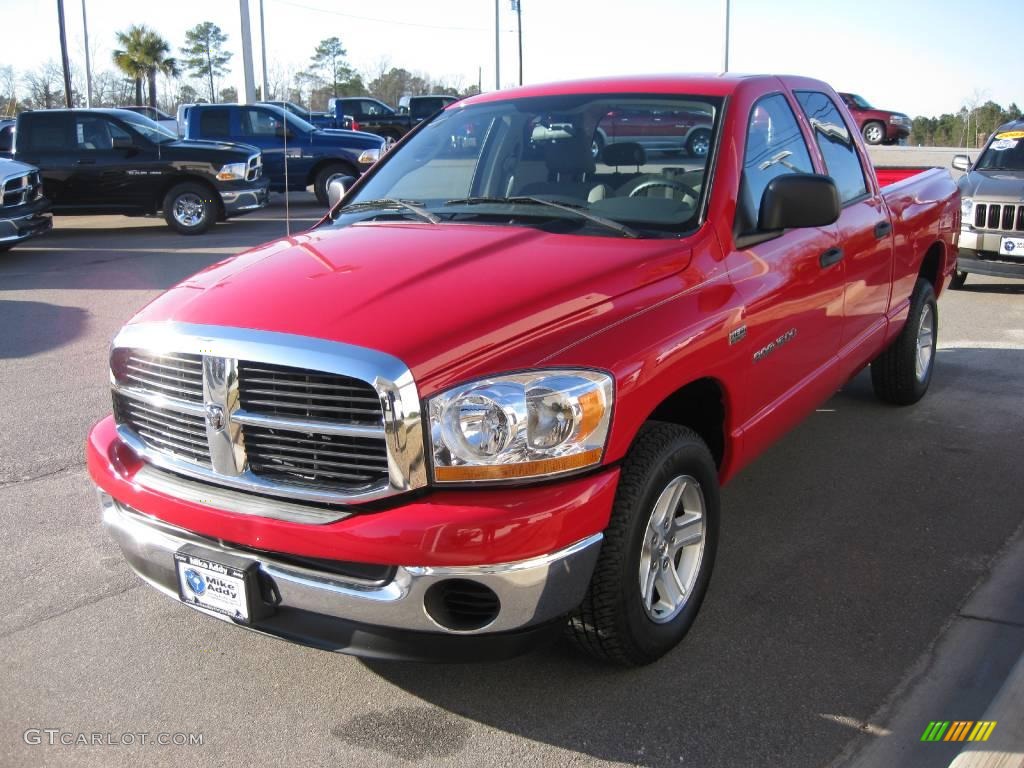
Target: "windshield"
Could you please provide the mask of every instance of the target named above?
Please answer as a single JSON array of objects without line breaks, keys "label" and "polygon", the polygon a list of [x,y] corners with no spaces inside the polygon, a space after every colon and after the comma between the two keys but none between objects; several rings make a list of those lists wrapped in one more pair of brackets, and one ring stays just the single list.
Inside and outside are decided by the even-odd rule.
[{"label": "windshield", "polygon": [[479,223],[547,228],[559,232],[621,236],[676,237],[694,228],[707,185],[706,163],[713,150],[720,109],[720,98],[693,96],[562,95],[493,102],[453,108],[438,115],[383,164],[334,216],[334,226],[346,226],[370,219],[401,219],[426,223],[424,211],[440,222]]},{"label": "windshield", "polygon": [[124,111],[118,116],[136,131],[152,142],[159,144],[177,140],[178,136],[165,127],[143,115],[134,112]]},{"label": "windshield", "polygon": [[975,165],[975,170],[1001,170],[1024,171],[1024,130],[1000,132],[996,134]]}]

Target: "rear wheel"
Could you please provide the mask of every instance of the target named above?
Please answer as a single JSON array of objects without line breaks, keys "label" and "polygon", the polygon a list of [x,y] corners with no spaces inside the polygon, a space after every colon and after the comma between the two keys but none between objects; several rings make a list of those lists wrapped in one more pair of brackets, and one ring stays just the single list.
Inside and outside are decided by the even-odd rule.
[{"label": "rear wheel", "polygon": [[926,279],[919,278],[915,287],[906,324],[901,332],[889,347],[871,363],[871,379],[876,396],[883,401],[900,405],[914,404],[923,397],[929,386],[933,371],[938,329],[936,300],[932,286]]},{"label": "rear wheel", "polygon": [[662,422],[649,422],[642,428],[623,464],[613,511],[591,583],[583,602],[570,617],[568,632],[574,642],[593,656],[625,665],[643,665],[654,661],[677,645],[692,625],[706,592],[714,560],[719,524],[719,501],[716,466],[707,447],[697,434],[687,428]]},{"label": "rear wheel", "polygon": [[863,127],[862,132],[865,142],[871,145],[877,145],[882,143],[885,138],[885,129],[882,123],[876,122],[869,122]]},{"label": "rear wheel", "polygon": [[687,151],[690,156],[702,158],[707,156],[710,145],[710,131],[703,129],[699,129],[694,131],[687,141]]},{"label": "rear wheel", "polygon": [[354,177],[358,175],[349,167],[339,163],[327,165],[318,172],[314,180],[314,192],[318,202],[322,205],[327,205],[329,202],[329,197],[328,188],[331,181],[344,177]]},{"label": "rear wheel", "polygon": [[212,191],[203,185],[194,183],[183,183],[175,186],[166,194],[163,204],[164,217],[168,225],[180,233],[190,235],[203,234],[218,220],[219,206]]}]

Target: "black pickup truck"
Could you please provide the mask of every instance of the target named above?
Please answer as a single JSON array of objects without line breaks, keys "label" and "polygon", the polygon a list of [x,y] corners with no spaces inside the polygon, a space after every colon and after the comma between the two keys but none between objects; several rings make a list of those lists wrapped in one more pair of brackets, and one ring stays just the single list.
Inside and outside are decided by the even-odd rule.
[{"label": "black pickup truck", "polygon": [[387,147],[399,140],[414,127],[458,99],[444,94],[410,97],[407,110],[397,110],[378,100],[368,97],[349,97],[330,99],[329,105],[338,120],[349,114],[358,126],[358,130],[376,134],[385,138]]},{"label": "black pickup truck", "polygon": [[55,214],[103,214],[150,215],[162,212],[169,226],[183,234],[201,234],[216,222],[260,208],[268,201],[268,181],[262,177],[262,155],[257,148],[245,145],[182,140],[165,128],[140,114],[118,109],[33,110],[18,116],[13,156],[17,160],[37,166],[42,174],[44,190]]}]

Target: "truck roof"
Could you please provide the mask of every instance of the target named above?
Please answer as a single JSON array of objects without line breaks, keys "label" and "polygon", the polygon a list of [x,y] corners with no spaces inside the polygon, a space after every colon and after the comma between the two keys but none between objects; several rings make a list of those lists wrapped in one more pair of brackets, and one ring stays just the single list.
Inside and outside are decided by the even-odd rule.
[{"label": "truck roof", "polygon": [[775,86],[782,82],[792,87],[810,87],[832,89],[826,83],[803,76],[731,73],[662,74],[584,79],[527,86],[486,93],[463,100],[459,104],[474,104],[511,98],[527,98],[571,93],[590,94],[610,93],[673,94],[688,93],[712,96],[730,96],[742,84],[762,80]]}]

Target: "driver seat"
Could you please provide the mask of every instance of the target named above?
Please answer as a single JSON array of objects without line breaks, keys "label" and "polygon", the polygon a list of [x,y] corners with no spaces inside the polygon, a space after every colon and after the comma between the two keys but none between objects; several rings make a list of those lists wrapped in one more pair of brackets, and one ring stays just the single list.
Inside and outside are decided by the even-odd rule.
[{"label": "driver seat", "polygon": [[587,203],[603,199],[607,195],[608,189],[604,184],[595,183],[592,178],[596,170],[596,163],[589,145],[577,140],[553,142],[544,147],[544,159],[548,172],[548,182],[535,182],[525,185],[517,194],[528,196],[541,196]]}]

